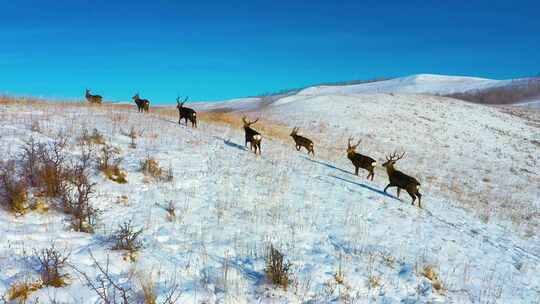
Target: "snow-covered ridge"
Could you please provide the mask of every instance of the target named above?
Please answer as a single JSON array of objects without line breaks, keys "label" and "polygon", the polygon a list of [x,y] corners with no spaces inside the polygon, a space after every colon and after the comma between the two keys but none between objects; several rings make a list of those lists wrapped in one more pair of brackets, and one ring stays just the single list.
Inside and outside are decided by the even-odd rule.
[{"label": "snow-covered ridge", "polygon": [[513,80],[495,80],[483,78],[456,76],[450,76],[430,74],[420,74],[381,81],[355,85],[339,86],[318,86],[305,89],[299,92],[300,95],[335,94],[357,94],[390,93],[414,93],[445,94],[458,93],[476,90],[481,90],[493,87],[502,86],[510,83]]}]

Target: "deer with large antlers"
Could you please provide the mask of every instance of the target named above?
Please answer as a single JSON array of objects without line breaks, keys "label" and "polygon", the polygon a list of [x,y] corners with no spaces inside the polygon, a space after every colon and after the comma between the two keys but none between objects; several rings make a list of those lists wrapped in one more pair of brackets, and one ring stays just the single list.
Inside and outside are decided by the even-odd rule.
[{"label": "deer with large antlers", "polygon": [[136,104],[139,112],[141,113],[144,112],[148,112],[149,108],[150,101],[146,99],[141,99],[138,92],[132,98]]},{"label": "deer with large antlers", "polygon": [[420,187],[420,183],[414,178],[405,174],[400,171],[395,169],[394,166],[396,162],[404,157],[405,153],[404,151],[399,157],[395,151],[392,155],[386,157],[387,161],[382,166],[386,168],[389,179],[389,184],[385,187],[384,192],[386,192],[389,187],[397,187],[397,195],[399,199],[400,190],[402,189],[406,190],[412,199],[412,204],[413,206],[417,196],[418,198],[418,204],[419,208],[422,208],[421,203],[421,199],[422,195],[419,191]]},{"label": "deer with large antlers", "polygon": [[308,152],[308,156],[310,153],[314,156],[314,146],[313,142],[309,139],[300,135],[297,134],[299,129],[300,128],[294,127],[290,135],[293,139],[295,142],[295,146],[298,152],[302,148],[300,147],[304,147]]},{"label": "deer with large antlers", "polygon": [[355,168],[355,175],[358,175],[359,168],[366,169],[369,173],[366,178],[373,180],[374,176],[374,169],[377,164],[376,160],[370,157],[356,152],[356,149],[361,142],[361,140],[358,141],[356,145],[352,145],[351,142],[353,138],[351,137],[348,141],[347,155],[348,159],[352,162]]},{"label": "deer with large antlers", "polygon": [[187,107],[184,107],[185,102],[187,101],[189,97],[186,97],[181,103],[179,98],[178,96],[176,100],[177,102],[177,108],[179,112],[179,121],[178,123],[180,124],[182,119],[186,120],[185,121],[186,127],[188,124],[188,119],[191,123],[193,127],[197,127],[197,116],[195,110],[192,109]]},{"label": "deer with large antlers", "polygon": [[93,95],[91,94],[89,89],[86,89],[85,96],[86,100],[91,104],[102,104],[102,96],[98,95]]},{"label": "deer with large antlers", "polygon": [[248,121],[245,115],[242,118],[243,123],[243,127],[245,131],[245,144],[246,148],[249,141],[250,145],[250,150],[254,150],[256,155],[258,150],[259,154],[261,154],[261,142],[262,138],[261,134],[252,128],[251,129],[251,125],[255,124],[259,119],[259,118],[253,121]]}]

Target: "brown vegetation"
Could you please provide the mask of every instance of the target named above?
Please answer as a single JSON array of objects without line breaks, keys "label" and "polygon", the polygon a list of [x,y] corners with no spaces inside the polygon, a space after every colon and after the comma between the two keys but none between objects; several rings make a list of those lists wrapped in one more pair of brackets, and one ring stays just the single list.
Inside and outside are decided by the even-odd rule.
[{"label": "brown vegetation", "polygon": [[532,98],[540,97],[540,78],[532,78],[523,83],[518,82],[518,83],[507,86],[491,88],[483,90],[470,91],[466,92],[449,94],[445,96],[472,102],[483,104],[497,105],[518,103],[519,102]]}]

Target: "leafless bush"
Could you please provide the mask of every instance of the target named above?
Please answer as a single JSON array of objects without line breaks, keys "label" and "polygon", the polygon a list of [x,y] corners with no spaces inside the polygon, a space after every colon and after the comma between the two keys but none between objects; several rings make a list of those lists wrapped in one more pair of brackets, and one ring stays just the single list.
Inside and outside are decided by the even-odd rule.
[{"label": "leafless bush", "polygon": [[267,248],[268,252],[266,258],[266,266],[265,270],[266,276],[271,283],[281,287],[287,289],[290,282],[291,270],[291,264],[284,261],[284,255],[276,249],[271,245]]},{"label": "leafless bush", "polygon": [[[104,267],[100,265],[91,252],[90,255],[95,267],[100,272],[96,279],[91,279],[87,274],[75,267],[73,267],[83,278],[92,291],[97,294],[103,303],[108,304],[120,304],[139,303],[139,295],[134,286],[134,276],[135,272],[130,272],[123,283],[113,279],[110,273],[109,268],[110,261],[108,256]],[[156,304],[158,298],[156,284],[152,279],[144,279],[139,281],[143,298],[143,303],[148,304]],[[181,295],[180,285],[174,281],[167,285],[167,290],[160,304],[173,304],[177,303]]]},{"label": "leafless bush", "polygon": [[49,248],[44,249],[40,252],[36,252],[35,255],[40,267],[40,273],[43,285],[46,286],[61,287],[67,285],[66,280],[69,276],[65,273],[64,274],[63,268],[67,265],[67,261],[71,253],[61,252],[56,249],[54,245]]},{"label": "leafless bush", "polygon": [[54,142],[47,144],[38,144],[38,166],[39,186],[40,184],[42,194],[48,197],[60,197],[64,192],[65,188],[64,188],[67,175],[66,160],[65,152],[64,151],[67,143],[67,139],[64,135],[60,134]]},{"label": "leafless bush", "polygon": [[28,206],[27,205],[28,189],[26,181],[18,177],[14,174],[15,170],[14,162],[9,162],[0,164],[0,206],[11,212],[20,214],[24,213]]},{"label": "leafless bush", "polygon": [[62,207],[65,213],[71,215],[71,220],[72,228],[77,231],[92,233],[97,222],[99,214],[99,210],[93,207],[90,202],[90,198],[92,197],[96,183],[92,183],[89,179],[88,172],[91,167],[91,150],[83,151],[81,156],[77,163],[72,167],[69,173],[68,184],[62,196]]},{"label": "leafless bush", "polygon": [[[131,284],[123,284],[117,282],[111,277],[109,269],[109,257],[107,256],[105,267],[99,264],[91,252],[90,256],[94,264],[95,268],[97,268],[100,274],[96,278],[95,280],[91,279],[86,273],[73,266],[73,269],[82,276],[92,291],[97,294],[103,303],[108,304],[114,304],[118,303],[127,304],[135,302],[136,296]],[[132,280],[132,273],[127,279],[128,283]]]},{"label": "leafless bush", "polygon": [[137,252],[144,247],[143,246],[142,242],[139,238],[143,230],[142,229],[136,230],[133,226],[131,221],[122,223],[110,238],[114,243],[112,250],[123,250],[127,251],[129,257],[134,260]]},{"label": "leafless bush", "polygon": [[37,141],[32,137],[28,139],[22,147],[22,152],[19,157],[22,163],[22,173],[30,187],[36,187],[39,185],[40,177],[41,161],[39,152],[43,149]]},{"label": "leafless bush", "polygon": [[117,148],[110,146],[106,145],[101,148],[101,153],[98,159],[98,169],[103,172],[106,177],[115,182],[122,184],[127,183],[126,174],[119,166],[122,160],[122,159],[117,156],[120,152]]}]

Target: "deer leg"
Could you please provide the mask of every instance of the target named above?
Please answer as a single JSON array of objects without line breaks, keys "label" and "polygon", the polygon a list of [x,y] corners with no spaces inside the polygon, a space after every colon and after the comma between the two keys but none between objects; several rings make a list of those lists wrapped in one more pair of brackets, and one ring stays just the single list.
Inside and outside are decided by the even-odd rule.
[{"label": "deer leg", "polygon": [[416,194],[418,197],[419,204],[418,202],[419,208],[423,209],[422,208],[421,203],[421,199],[422,195],[418,192]]},{"label": "deer leg", "polygon": [[394,186],[390,183],[384,188],[384,192],[386,193],[388,188],[392,186]]},{"label": "deer leg", "polygon": [[359,168],[360,167],[355,167],[355,175],[358,176]]},{"label": "deer leg", "polygon": [[416,196],[414,192],[409,190],[407,190],[408,194],[411,196],[412,200],[412,204],[414,207],[414,203],[416,199]]},{"label": "deer leg", "polygon": [[401,189],[398,187],[397,188],[397,196],[399,199]]}]

